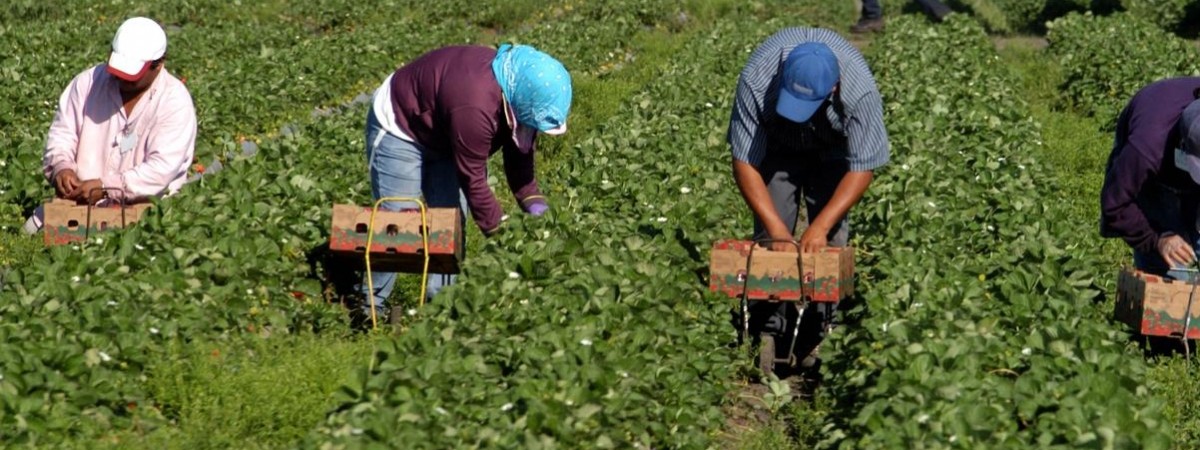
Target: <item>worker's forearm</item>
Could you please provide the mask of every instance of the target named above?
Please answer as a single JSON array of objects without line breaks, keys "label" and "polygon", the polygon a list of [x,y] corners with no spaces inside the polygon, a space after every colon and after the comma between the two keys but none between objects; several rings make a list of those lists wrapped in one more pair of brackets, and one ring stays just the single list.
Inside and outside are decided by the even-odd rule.
[{"label": "worker's forearm", "polygon": [[779,238],[792,234],[779,215],[771,198],[765,182],[756,167],[744,162],[734,160],[733,167],[735,180],[744,199],[758,219],[762,222],[769,236]]},{"label": "worker's forearm", "polygon": [[859,171],[855,172],[847,172],[838,184],[830,200],[815,219],[811,221],[811,226],[824,230],[829,230],[848,213],[851,208],[860,201],[873,178],[873,171]]}]

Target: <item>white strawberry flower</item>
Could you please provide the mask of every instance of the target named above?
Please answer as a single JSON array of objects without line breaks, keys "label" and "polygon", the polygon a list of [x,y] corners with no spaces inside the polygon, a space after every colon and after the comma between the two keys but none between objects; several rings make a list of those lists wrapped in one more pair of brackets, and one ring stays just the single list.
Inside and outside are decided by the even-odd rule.
[{"label": "white strawberry flower", "polygon": [[108,362],[112,360],[112,358],[106,353],[102,351],[98,353],[100,357],[103,362]]},{"label": "white strawberry flower", "polygon": [[1032,353],[1032,349],[1028,347],[1026,347],[1021,350],[1021,353],[1026,356],[1030,356]]},{"label": "white strawberry flower", "polygon": [[660,223],[664,223],[667,222],[668,219],[665,217],[659,217],[655,220]]},{"label": "white strawberry flower", "polygon": [[414,316],[417,314],[417,310],[415,309],[409,309],[405,312],[410,316]]},{"label": "white strawberry flower", "polygon": [[159,334],[160,330],[155,327],[151,327],[149,330],[151,334]]},{"label": "white strawberry flower", "polygon": [[691,192],[691,190],[689,187],[685,186],[683,187],[681,187],[680,190],[681,194],[687,194]]},{"label": "white strawberry flower", "polygon": [[594,343],[590,340],[585,338],[580,341],[580,344],[584,346],[590,346]]},{"label": "white strawberry flower", "polygon": [[505,412],[510,411],[514,407],[513,403],[507,403],[503,405],[502,405],[500,409]]},{"label": "white strawberry flower", "polygon": [[511,279],[516,279],[520,278],[520,274],[514,271],[510,271],[507,276]]},{"label": "white strawberry flower", "polygon": [[77,283],[79,283],[81,280],[82,279],[78,276],[73,276],[72,278],[72,282]]}]

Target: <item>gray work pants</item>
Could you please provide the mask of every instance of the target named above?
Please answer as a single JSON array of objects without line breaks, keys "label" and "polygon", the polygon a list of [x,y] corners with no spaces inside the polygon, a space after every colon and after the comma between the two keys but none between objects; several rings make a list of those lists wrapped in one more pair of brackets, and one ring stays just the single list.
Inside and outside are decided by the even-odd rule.
[{"label": "gray work pants", "polygon": [[[838,185],[849,169],[845,158],[820,158],[820,152],[802,152],[774,151],[769,153],[758,169],[766,184],[774,207],[792,234],[798,238],[796,230],[801,203],[805,206],[808,220],[815,219],[831,198]],[[786,324],[795,320],[795,307],[789,302],[751,301],[750,306],[750,330],[752,335],[762,332],[787,333]],[[802,331],[821,332],[820,327],[812,329],[832,316],[835,305],[828,303],[814,303],[806,310],[802,323]],[[829,246],[845,246],[848,241],[850,227],[847,219],[843,216],[830,231],[827,237]],[[756,216],[754,230],[754,240],[769,238],[762,222]]]}]

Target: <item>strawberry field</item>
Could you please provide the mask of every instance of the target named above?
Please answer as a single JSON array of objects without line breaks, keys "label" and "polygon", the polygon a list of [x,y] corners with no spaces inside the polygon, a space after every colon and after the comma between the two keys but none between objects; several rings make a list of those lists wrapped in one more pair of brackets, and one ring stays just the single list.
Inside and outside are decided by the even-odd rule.
[{"label": "strawberry field", "polygon": [[[1139,86],[1161,77],[1197,74],[1187,8],[1171,1],[1092,2],[964,1],[944,24],[890,10],[886,32],[852,41],[864,49],[882,90],[893,155],[852,215],[859,296],[848,303],[822,353],[821,384],[810,398],[799,384],[769,380],[764,391],[746,348],[737,348],[727,301],[707,291],[708,250],[714,240],[749,235],[752,221],[730,174],[725,135],[737,73],[760,40],[787,26],[822,26],[841,31],[857,16],[853,6],[811,1],[645,0],[298,2],[165,1],[46,2],[15,0],[0,16],[0,334],[0,446],[52,448],[1109,448],[1184,449],[1200,441],[1200,384],[1189,380],[1190,362],[1175,354],[1147,357],[1125,327],[1110,320],[1115,272],[1129,258],[1122,243],[1099,240],[1095,203],[1116,112]],[[470,224],[467,263],[458,283],[418,308],[414,276],[394,296],[405,316],[394,330],[353,333],[328,281],[338,273],[323,257],[332,203],[369,203],[370,193],[363,152],[364,98],[394,67],[440,45],[511,42],[532,44],[564,61],[576,84],[570,134],[541,140],[538,173],[552,210],[544,217],[524,217],[506,195],[499,195],[510,215],[501,234],[487,240]],[[40,154],[58,96],[73,75],[106,58],[115,26],[130,15],[149,15],[165,25],[170,41],[167,69],[187,82],[201,120],[196,155],[205,173],[128,230],[105,233],[81,245],[47,249],[16,231],[30,210],[53,193],[41,177]],[[1046,47],[1031,38],[1010,32],[1045,33]]]}]

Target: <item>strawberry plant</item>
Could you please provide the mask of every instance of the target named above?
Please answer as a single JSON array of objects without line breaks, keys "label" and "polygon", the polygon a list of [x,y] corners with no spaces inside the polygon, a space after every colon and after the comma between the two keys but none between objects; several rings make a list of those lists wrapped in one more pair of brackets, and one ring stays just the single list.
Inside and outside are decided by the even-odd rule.
[{"label": "strawberry plant", "polygon": [[893,448],[917,441],[930,448],[1053,447],[1097,446],[1167,448],[1171,438],[1161,430],[1160,401],[1145,396],[1140,384],[1146,365],[1122,349],[1123,332],[1106,321],[1101,310],[1092,306],[1096,295],[1090,262],[1072,256],[1062,245],[1075,231],[1053,205],[1054,180],[1027,154],[1040,133],[1006,73],[996,70],[994,49],[978,25],[958,18],[938,27],[907,18],[890,24],[889,34],[876,43],[873,59],[886,100],[895,158],[858,212],[863,245],[873,257],[860,266],[865,291],[861,322],[834,338],[839,352],[829,370],[837,411],[826,445],[842,448]]},{"label": "strawberry plant", "polygon": [[1065,102],[1085,114],[1105,118],[1111,121],[1108,128],[1115,127],[1116,116],[1136,91],[1150,82],[1165,78],[1200,74],[1200,52],[1189,42],[1173,35],[1140,18],[1127,13],[1119,13],[1109,16],[1096,16],[1089,14],[1072,14],[1054,21],[1048,25],[1049,52],[1060,59],[1064,72],[1063,97]]},{"label": "strawberry plant", "polygon": [[[325,301],[320,246],[327,241],[330,204],[369,202],[361,139],[366,106],[346,99],[372,89],[392,68],[428,49],[448,43],[515,40],[547,49],[587,82],[621,83],[619,108],[562,138],[544,140],[555,164],[538,170],[553,211],[539,219],[513,214],[497,238],[473,241],[462,278],[423,309],[407,311],[402,333],[384,338],[303,446],[336,448],[581,447],[614,448],[712,448],[725,424],[722,407],[739,369],[751,365],[746,353],[731,348],[730,303],[706,291],[707,250],[714,240],[747,234],[752,222],[729,172],[725,134],[736,75],[752,49],[772,32],[807,19],[774,13],[782,3],[711,6],[715,18],[693,25],[700,2],[610,1],[513,2],[525,19],[498,3],[396,1],[391,8],[332,0],[241,4],[210,0],[145,4],[63,2],[42,4],[18,0],[0,16],[0,156],[0,214],[18,215],[49,195],[37,161],[55,100],[69,77],[108,54],[104,39],[127,14],[160,17],[172,41],[170,70],[187,80],[202,118],[199,153],[222,159],[223,170],[160,202],[137,227],[95,237],[84,245],[46,250],[3,272],[0,311],[0,442],[55,447],[64,440],[161,426],[176,419],[178,405],[161,404],[144,380],[170,349],[197,340],[312,332],[336,336],[345,330],[344,310]],[[901,16],[872,45],[871,62],[884,95],[894,155],[854,214],[861,298],[826,346],[825,391],[835,409],[822,416],[825,448],[1055,447],[1165,448],[1160,400],[1141,387],[1146,364],[1123,348],[1124,331],[1107,321],[1107,305],[1096,306],[1095,264],[1067,246],[1079,233],[1055,203],[1056,181],[1031,156],[1040,144],[1040,127],[979,26],[959,16],[940,26]],[[1142,73],[1118,72],[1110,62],[1139,51],[1106,34],[1110,27],[1155,51],[1191,54],[1140,22],[1073,15],[1054,23],[1051,43],[1073,74],[1066,91],[1078,107],[1099,110]],[[647,30],[677,41],[678,49],[636,83],[620,78],[622,69],[642,62]],[[1018,18],[1044,13],[1040,2],[998,1]],[[768,399],[779,412],[790,392],[777,383]],[[245,138],[259,142],[258,155],[239,156]]]},{"label": "strawberry plant", "polygon": [[1120,0],[1121,6],[1133,16],[1153,23],[1163,29],[1169,31],[1173,31],[1180,27],[1188,13],[1190,8],[1195,7],[1194,2],[1187,0]]}]

